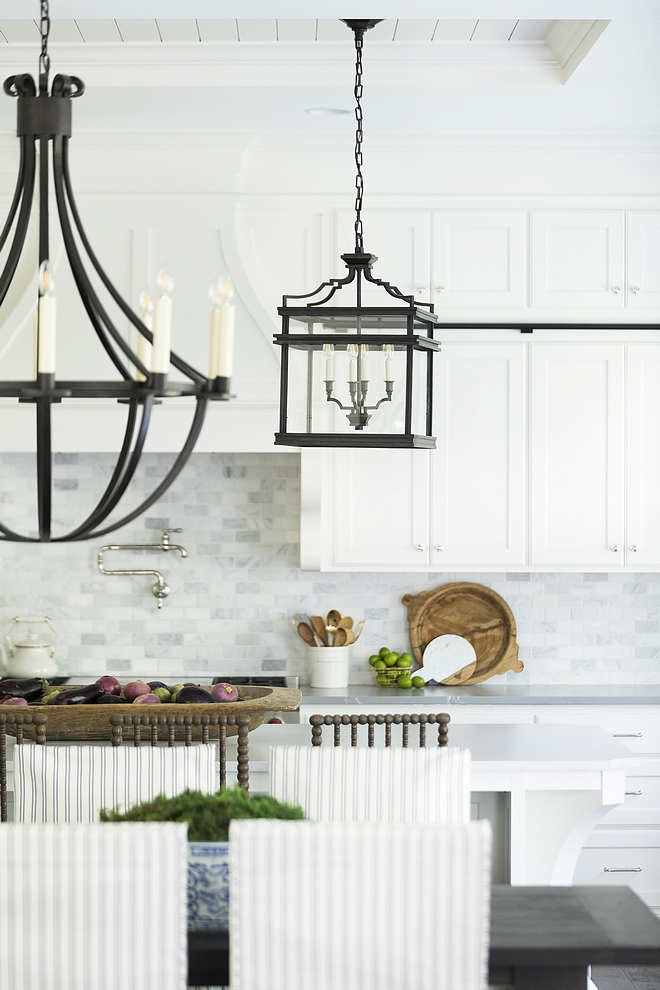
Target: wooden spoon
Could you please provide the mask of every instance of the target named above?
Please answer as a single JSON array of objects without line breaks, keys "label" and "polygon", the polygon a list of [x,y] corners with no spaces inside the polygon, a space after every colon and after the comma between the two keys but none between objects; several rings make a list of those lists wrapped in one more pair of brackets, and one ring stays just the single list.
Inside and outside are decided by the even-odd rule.
[{"label": "wooden spoon", "polygon": [[317,643],[312,629],[305,623],[298,623],[297,629],[299,636],[310,646],[316,647]]},{"label": "wooden spoon", "polygon": [[338,624],[339,628],[347,629],[351,629],[353,626],[353,620],[351,616],[347,616],[341,618]]},{"label": "wooden spoon", "polygon": [[337,627],[341,619],[341,614],[336,610],[334,609],[329,611],[326,620],[326,626],[332,626]]},{"label": "wooden spoon", "polygon": [[352,630],[347,628],[346,630],[342,630],[345,634],[345,641],[344,645],[348,646],[352,643],[355,642],[356,638]]},{"label": "wooden spoon", "polygon": [[347,645],[347,630],[341,626],[337,631],[334,637],[333,646],[338,647]]},{"label": "wooden spoon", "polygon": [[324,646],[329,646],[329,640],[324,621],[320,616],[312,615],[311,620],[313,629],[321,640]]}]

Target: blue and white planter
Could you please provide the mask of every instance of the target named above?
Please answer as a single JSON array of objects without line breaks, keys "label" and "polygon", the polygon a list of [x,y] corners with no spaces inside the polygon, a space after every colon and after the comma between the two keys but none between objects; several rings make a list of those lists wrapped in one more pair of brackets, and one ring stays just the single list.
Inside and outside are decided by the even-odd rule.
[{"label": "blue and white planter", "polygon": [[229,842],[188,842],[188,930],[198,930],[229,929]]}]

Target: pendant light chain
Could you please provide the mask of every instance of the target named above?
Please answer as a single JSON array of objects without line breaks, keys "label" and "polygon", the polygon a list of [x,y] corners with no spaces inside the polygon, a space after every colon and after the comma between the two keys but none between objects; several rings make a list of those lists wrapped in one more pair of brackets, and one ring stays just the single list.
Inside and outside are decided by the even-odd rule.
[{"label": "pendant light chain", "polygon": [[49,12],[49,0],[41,0],[40,32],[41,36],[41,51],[39,59],[39,69],[40,83],[44,83],[43,89],[47,90],[49,71],[50,73],[50,56],[48,50],[48,40],[50,31],[51,23]]},{"label": "pendant light chain", "polygon": [[356,104],[355,110],[356,128],[355,151],[356,177],[356,196],[355,205],[356,217],[354,226],[355,234],[355,253],[363,253],[363,228],[361,216],[363,204],[364,183],[362,170],[363,160],[362,144],[363,140],[363,113],[361,103],[363,93],[362,74],[362,53],[364,32],[360,30],[354,30],[356,56],[354,93]]}]

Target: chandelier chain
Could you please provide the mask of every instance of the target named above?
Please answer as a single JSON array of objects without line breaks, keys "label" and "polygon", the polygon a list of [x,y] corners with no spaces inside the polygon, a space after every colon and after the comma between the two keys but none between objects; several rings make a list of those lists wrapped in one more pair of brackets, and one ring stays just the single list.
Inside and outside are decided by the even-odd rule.
[{"label": "chandelier chain", "polygon": [[363,142],[363,114],[361,102],[363,93],[362,74],[363,69],[362,65],[363,31],[354,30],[356,55],[354,95],[356,103],[355,110],[356,127],[355,148],[356,182],[356,194],[355,207],[356,217],[354,226],[355,234],[355,250],[357,254],[363,252],[363,227],[361,218],[363,203],[364,182],[362,170],[363,160],[362,146]]},{"label": "chandelier chain", "polygon": [[50,56],[48,50],[48,40],[50,32],[51,23],[49,11],[49,0],[41,0],[40,32],[41,36],[41,50],[39,60],[39,72],[40,76],[45,76],[46,86],[50,70]]}]

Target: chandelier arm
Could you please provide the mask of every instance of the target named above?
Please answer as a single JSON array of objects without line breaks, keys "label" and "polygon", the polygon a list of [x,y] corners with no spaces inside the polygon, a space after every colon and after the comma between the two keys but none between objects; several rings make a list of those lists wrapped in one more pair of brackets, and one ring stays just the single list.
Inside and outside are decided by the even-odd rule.
[{"label": "chandelier arm", "polygon": [[25,150],[27,138],[23,136],[20,141],[20,156],[18,176],[13,198],[4,227],[0,235],[0,251],[3,248],[13,225],[21,198],[25,178],[26,166],[26,159]]},{"label": "chandelier arm", "polygon": [[0,280],[0,305],[2,304],[12,281],[25,243],[32,207],[35,176],[35,150],[33,142],[26,141],[26,168],[23,186],[22,200],[12,244]]},{"label": "chandelier arm", "polygon": [[131,450],[137,417],[138,399],[132,399],[122,448],[110,481],[99,503],[86,519],[74,530],[68,533],[65,537],[58,538],[52,542],[77,540],[86,538],[93,528],[103,522],[121,499],[132,479],[138,466],[148,431],[153,404],[153,395],[147,395],[144,400],[142,416],[135,444]]},{"label": "chandelier arm", "polygon": [[[167,490],[176,479],[186,464],[192,452],[201,432],[209,400],[209,395],[205,393],[196,397],[197,407],[186,442],[167,475],[147,499],[139,506],[130,513],[106,528],[89,533],[76,539],[91,539],[103,536],[130,523],[154,504]],[[70,538],[64,537],[61,542]]]},{"label": "chandelier arm", "polygon": [[39,537],[39,542],[50,542],[52,514],[52,438],[51,405],[50,397],[43,397],[36,400],[37,436],[37,494]]},{"label": "chandelier arm", "polygon": [[[153,343],[153,335],[139,318],[117,290],[105,272],[98,259],[84,230],[74,197],[70,176],[68,160],[68,138],[64,137],[62,145],[62,169],[69,208],[82,243],[91,263],[113,300],[138,331],[147,339],[149,343]],[[170,358],[171,362],[177,369],[194,381],[207,382],[207,378],[178,356],[175,352],[171,352]],[[136,358],[134,362],[143,374],[149,375],[148,371]]]},{"label": "chandelier arm", "polygon": [[[92,320],[90,309],[94,310],[99,322],[105,325],[104,337],[106,331],[131,363],[143,366],[119,332],[106,312],[90,281],[77,248],[68,214],[62,172],[62,135],[57,135],[53,141],[53,181],[64,245],[78,289],[84,304],[88,298],[91,306],[84,306]],[[113,361],[123,378],[130,382],[131,376],[121,362],[119,356],[115,354]],[[96,332],[99,333],[99,326],[95,325]]]}]

